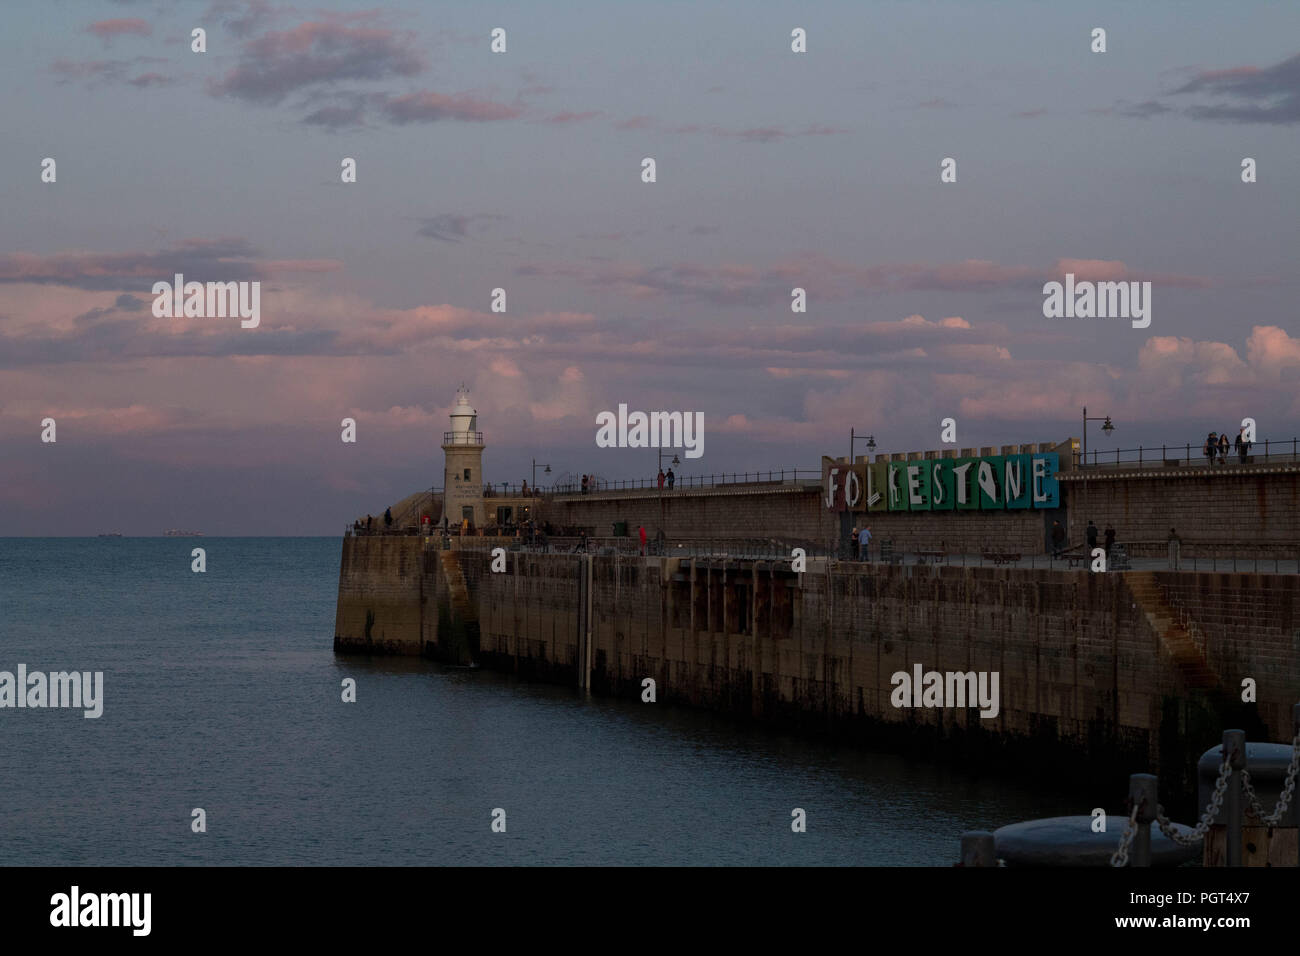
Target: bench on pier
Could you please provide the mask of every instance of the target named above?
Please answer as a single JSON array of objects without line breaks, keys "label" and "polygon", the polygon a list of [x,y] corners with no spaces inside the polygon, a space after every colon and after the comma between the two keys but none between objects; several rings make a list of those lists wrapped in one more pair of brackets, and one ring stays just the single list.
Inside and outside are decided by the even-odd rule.
[{"label": "bench on pier", "polygon": [[947,553],[943,550],[920,550],[916,552],[918,557],[918,563],[925,564],[923,563],[931,562],[936,564],[943,560],[946,564]]}]

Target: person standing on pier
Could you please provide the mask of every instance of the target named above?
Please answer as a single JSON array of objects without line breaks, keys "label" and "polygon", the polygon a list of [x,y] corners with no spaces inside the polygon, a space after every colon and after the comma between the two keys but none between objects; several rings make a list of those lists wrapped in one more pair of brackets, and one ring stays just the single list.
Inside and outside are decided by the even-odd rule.
[{"label": "person standing on pier", "polygon": [[859,560],[865,561],[869,561],[869,543],[872,535],[869,527],[864,526],[859,533],[859,547],[860,553]]},{"label": "person standing on pier", "polygon": [[584,473],[581,478],[581,493],[585,495],[588,493],[588,476]]},{"label": "person standing on pier", "polygon": [[647,534],[643,525],[638,526],[640,550],[641,556],[645,556],[646,552]]},{"label": "person standing on pier", "polygon": [[666,474],[667,486],[670,491],[674,488],[675,480],[675,474],[671,468],[671,466]]},{"label": "person standing on pier", "polygon": [[665,474],[661,467],[658,472],[657,479],[657,486],[659,490],[663,490],[665,483]]},{"label": "person standing on pier", "polygon": [[1229,440],[1225,431],[1219,438],[1219,450],[1220,464],[1226,465],[1226,461],[1229,449]]},{"label": "person standing on pier", "polygon": [[856,524],[852,529],[850,538],[852,559],[855,561],[859,560],[859,542],[858,538],[860,530]]},{"label": "person standing on pier", "polygon": [[1092,552],[1097,547],[1098,529],[1090,518],[1086,528],[1086,538],[1088,551],[1090,557]]},{"label": "person standing on pier", "polygon": [[1108,524],[1104,536],[1104,549],[1107,560],[1109,560],[1115,544],[1116,536],[1116,532],[1112,525]]}]

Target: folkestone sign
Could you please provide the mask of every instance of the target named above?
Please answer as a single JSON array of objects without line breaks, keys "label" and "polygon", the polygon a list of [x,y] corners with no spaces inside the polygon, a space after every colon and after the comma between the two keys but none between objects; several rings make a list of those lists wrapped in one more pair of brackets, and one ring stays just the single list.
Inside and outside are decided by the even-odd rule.
[{"label": "folkestone sign", "polygon": [[1025,454],[886,462],[853,465],[824,463],[825,507],[835,511],[950,511],[1059,508],[1058,453]]}]

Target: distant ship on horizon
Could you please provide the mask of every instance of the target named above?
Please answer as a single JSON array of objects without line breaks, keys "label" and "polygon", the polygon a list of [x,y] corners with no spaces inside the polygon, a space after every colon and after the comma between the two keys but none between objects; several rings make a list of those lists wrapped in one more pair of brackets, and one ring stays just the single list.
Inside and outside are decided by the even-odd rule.
[{"label": "distant ship on horizon", "polygon": [[168,529],[163,532],[164,536],[171,537],[200,537],[204,534],[199,531],[188,530]]},{"label": "distant ship on horizon", "polygon": [[120,538],[124,535],[120,532],[109,532],[107,533],[99,533],[97,536],[100,538]]}]

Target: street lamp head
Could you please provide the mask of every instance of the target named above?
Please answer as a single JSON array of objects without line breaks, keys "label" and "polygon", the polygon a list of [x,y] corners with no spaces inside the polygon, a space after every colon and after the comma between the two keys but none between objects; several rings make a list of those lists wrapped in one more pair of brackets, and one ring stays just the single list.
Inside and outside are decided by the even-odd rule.
[{"label": "street lamp head", "polygon": [[672,466],[680,466],[681,463],[679,458],[675,453],[671,462]]},{"label": "street lamp head", "polygon": [[545,474],[550,474],[551,472],[551,467],[547,464],[544,471]]},{"label": "street lamp head", "polygon": [[1109,416],[1107,416],[1102,426],[1102,430],[1108,434],[1114,430],[1114,427]]},{"label": "street lamp head", "polygon": [[873,436],[868,436],[868,441],[867,446],[869,450],[873,450],[877,447]]}]

